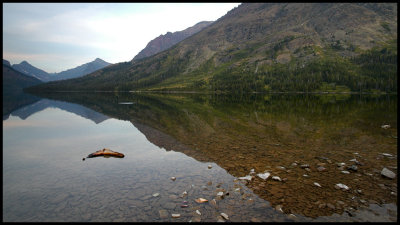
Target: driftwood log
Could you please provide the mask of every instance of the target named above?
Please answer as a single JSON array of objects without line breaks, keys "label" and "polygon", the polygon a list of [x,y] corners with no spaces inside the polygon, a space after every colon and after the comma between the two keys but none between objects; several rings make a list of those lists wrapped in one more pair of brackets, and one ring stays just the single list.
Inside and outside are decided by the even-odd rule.
[{"label": "driftwood log", "polygon": [[114,157],[123,158],[124,156],[124,154],[117,152],[113,151],[109,149],[103,148],[105,149],[99,150],[97,151],[88,155],[87,158],[91,158],[100,156],[109,157]]}]

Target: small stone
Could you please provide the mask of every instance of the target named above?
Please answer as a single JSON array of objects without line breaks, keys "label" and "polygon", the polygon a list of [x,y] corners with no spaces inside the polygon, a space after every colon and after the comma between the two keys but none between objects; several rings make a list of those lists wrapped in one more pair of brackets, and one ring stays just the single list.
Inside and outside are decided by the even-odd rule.
[{"label": "small stone", "polygon": [[219,214],[226,220],[229,220],[229,218],[227,214],[223,213]]},{"label": "small stone", "polygon": [[311,172],[311,169],[310,168],[306,168],[304,169],[308,172]]},{"label": "small stone", "polygon": [[237,178],[240,180],[246,180],[251,181],[253,177],[249,175],[246,176]]},{"label": "small stone", "polygon": [[358,189],[356,190],[358,194],[362,194],[362,190]]},{"label": "small stone", "polygon": [[294,214],[290,214],[287,216],[291,219],[297,219],[297,218]]},{"label": "small stone", "polygon": [[167,210],[161,209],[163,210],[159,210],[160,219],[161,218],[163,219],[168,218],[168,214]]},{"label": "small stone", "polygon": [[180,214],[171,214],[172,218],[179,218],[180,216]]},{"label": "small stone", "polygon": [[345,170],[341,171],[341,173],[346,174],[350,174],[350,172],[348,171],[343,171]]},{"label": "small stone", "polygon": [[199,215],[201,215],[201,212],[198,210],[196,210],[196,213]]},{"label": "small stone", "polygon": [[181,205],[181,208],[187,208],[189,206],[187,205]]},{"label": "small stone", "polygon": [[333,210],[335,209],[335,206],[330,203],[328,203],[325,205]]},{"label": "small stone", "polygon": [[316,169],[320,172],[322,172],[328,170],[324,167],[322,166],[321,166]]},{"label": "small stone", "polygon": [[182,193],[182,197],[186,196],[188,194],[187,191],[185,191]]},{"label": "small stone", "polygon": [[321,186],[319,183],[315,182],[313,184],[318,187],[322,187]]},{"label": "small stone", "polygon": [[303,177],[309,177],[309,175],[305,174],[303,174]]},{"label": "small stone", "polygon": [[283,214],[282,206],[281,205],[277,205],[275,208],[276,210],[282,212]]},{"label": "small stone", "polygon": [[335,188],[338,189],[348,190],[349,188],[349,187],[343,184],[339,183],[335,185]]},{"label": "small stone", "polygon": [[390,128],[390,125],[382,125],[381,128],[386,129]]},{"label": "small stone", "polygon": [[278,176],[273,176],[272,179],[277,181],[281,181],[281,178]]},{"label": "small stone", "polygon": [[212,167],[212,165],[208,165],[208,169],[211,169]]},{"label": "small stone", "polygon": [[156,197],[157,197],[161,194],[158,193],[155,193],[151,196]]},{"label": "small stone", "polygon": [[364,204],[368,202],[362,199],[359,200],[361,204],[362,202]]},{"label": "small stone", "polygon": [[388,153],[380,153],[384,156],[388,157],[392,157],[394,156]]},{"label": "small stone", "polygon": [[393,179],[396,177],[396,174],[388,169],[387,168],[383,168],[381,172],[381,175],[388,178]]},{"label": "small stone", "polygon": [[197,199],[194,200],[198,203],[201,203],[208,202],[208,200],[203,198],[199,198]]},{"label": "small stone", "polygon": [[264,180],[266,180],[270,175],[270,173],[269,172],[265,172],[265,173],[262,174],[262,173],[257,174],[257,176]]},{"label": "small stone", "polygon": [[356,172],[358,169],[359,168],[355,165],[353,165],[349,167],[346,169],[351,170]]},{"label": "small stone", "polygon": [[290,164],[293,166],[297,166],[297,163],[293,162],[295,163]]},{"label": "small stone", "polygon": [[283,170],[286,170],[286,168],[282,166],[277,166],[276,168]]},{"label": "small stone", "polygon": [[210,202],[211,205],[215,207],[217,206],[217,203],[215,199],[212,199]]},{"label": "small stone", "polygon": [[304,164],[299,167],[303,168],[309,168],[310,167],[309,164]]},{"label": "small stone", "polygon": [[393,192],[389,193],[394,196],[397,196],[397,193]]},{"label": "small stone", "polygon": [[177,180],[176,179],[176,177],[171,177],[170,179],[173,181]]},{"label": "small stone", "polygon": [[218,197],[222,197],[223,196],[223,192],[218,192],[217,195]]},{"label": "small stone", "polygon": [[258,223],[259,222],[263,222],[257,218],[253,217],[249,220],[252,222]]},{"label": "small stone", "polygon": [[347,164],[345,163],[341,162],[343,163],[337,163],[337,166],[340,167],[345,166]]}]

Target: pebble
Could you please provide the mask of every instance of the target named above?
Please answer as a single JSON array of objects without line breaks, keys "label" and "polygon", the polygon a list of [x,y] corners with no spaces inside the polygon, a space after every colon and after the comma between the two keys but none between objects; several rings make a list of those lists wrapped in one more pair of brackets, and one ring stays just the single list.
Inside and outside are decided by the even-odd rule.
[{"label": "pebble", "polygon": [[217,195],[218,197],[222,197],[223,196],[223,192],[218,192]]},{"label": "pebble", "polygon": [[176,177],[171,177],[170,179],[173,181],[177,180],[176,179]]},{"label": "pebble", "polygon": [[229,220],[229,218],[227,214],[223,213],[219,214],[226,220]]},{"label": "pebble", "polygon": [[266,173],[261,173],[257,174],[257,176],[264,180],[266,180],[270,175],[270,173],[268,172],[264,172]]},{"label": "pebble", "polygon": [[281,181],[281,178],[278,176],[273,176],[272,179],[277,181]]},{"label": "pebble", "polygon": [[197,199],[194,200],[198,203],[201,203],[208,202],[208,200],[203,198],[199,198]]},{"label": "pebble", "polygon": [[282,166],[277,166],[276,168],[283,170],[286,170],[286,168]]},{"label": "pebble", "polygon": [[180,214],[171,214],[172,218],[179,218],[180,216]]},{"label": "pebble", "polygon": [[382,125],[381,128],[386,129],[390,128],[390,125]]},{"label": "pebble", "polygon": [[254,217],[249,220],[252,222],[258,223],[256,222],[263,222],[257,218]]},{"label": "pebble", "polygon": [[198,210],[196,210],[196,213],[199,215],[201,215],[201,212]]},{"label": "pebble", "polygon": [[318,183],[316,182],[312,183],[316,186],[320,187],[322,186]]},{"label": "pebble", "polygon": [[156,197],[160,195],[161,194],[157,193],[155,193],[151,196]]},{"label": "pebble", "polygon": [[341,173],[346,174],[350,174],[350,172],[348,171],[343,171],[345,170],[341,171]]},{"label": "pebble", "polygon": [[208,169],[211,169],[212,167],[212,165],[208,165]]},{"label": "pebble", "polygon": [[310,168],[306,168],[304,169],[308,172],[311,172],[311,169]]},{"label": "pebble", "polygon": [[181,208],[187,208],[189,206],[187,205],[181,205]]},{"label": "pebble", "polygon": [[303,177],[309,177],[309,175],[305,174],[303,174]]},{"label": "pebble", "polygon": [[333,210],[335,209],[335,206],[330,203],[328,203],[325,205]]},{"label": "pebble", "polygon": [[339,183],[335,185],[335,188],[338,189],[348,190],[349,188],[349,187],[343,184]]},{"label": "pebble", "polygon": [[295,163],[290,164],[293,166],[297,166],[297,163],[293,162]]},{"label": "pebble", "polygon": [[251,181],[253,177],[249,175],[242,177],[237,178],[241,180],[246,180]]},{"label": "pebble", "polygon": [[362,190],[360,189],[358,189],[356,190],[358,194],[362,194]]},{"label": "pebble", "polygon": [[322,172],[328,170],[324,167],[322,166],[321,166],[316,169],[320,172]]},{"label": "pebble", "polygon": [[250,174],[252,174],[256,172],[254,171],[256,170],[252,169],[250,170]]},{"label": "pebble", "polygon": [[281,205],[277,205],[275,208],[276,210],[282,212],[283,214],[282,206]]},{"label": "pebble", "polygon": [[380,153],[383,155],[388,157],[392,157],[394,156],[388,153]]},{"label": "pebble", "polygon": [[216,200],[214,199],[213,198],[210,202],[211,205],[215,207],[217,206]]},{"label": "pebble", "polygon": [[344,162],[340,163],[337,163],[337,166],[340,167],[346,165],[346,163],[342,163]]},{"label": "pebble", "polygon": [[161,209],[163,210],[159,210],[160,219],[161,218],[163,219],[168,218],[168,214],[167,210]]},{"label": "pebble", "polygon": [[359,168],[355,165],[353,165],[347,168],[349,170],[357,171],[358,169]]},{"label": "pebble", "polygon": [[396,177],[396,174],[385,167],[385,168],[382,169],[381,174],[383,176],[388,178],[393,179]]},{"label": "pebble", "polygon": [[303,168],[309,168],[310,167],[309,164],[304,164],[299,167]]}]

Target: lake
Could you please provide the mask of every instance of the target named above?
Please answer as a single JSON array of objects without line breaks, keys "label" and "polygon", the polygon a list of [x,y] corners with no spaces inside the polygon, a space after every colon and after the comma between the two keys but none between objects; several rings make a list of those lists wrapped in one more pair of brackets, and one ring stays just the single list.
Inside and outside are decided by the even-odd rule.
[{"label": "lake", "polygon": [[[219,221],[242,222],[265,222],[310,221],[315,222],[348,221],[392,222],[397,221],[397,95],[389,95],[269,94],[227,95],[203,94],[116,93],[58,93],[11,99],[3,104],[3,222],[95,222],[99,221],[108,222],[214,222]],[[104,157],[86,158],[90,153],[106,148],[125,154],[124,158]],[[380,174],[384,167],[396,174],[394,180]],[[198,203],[198,198],[204,198],[208,202]]]}]

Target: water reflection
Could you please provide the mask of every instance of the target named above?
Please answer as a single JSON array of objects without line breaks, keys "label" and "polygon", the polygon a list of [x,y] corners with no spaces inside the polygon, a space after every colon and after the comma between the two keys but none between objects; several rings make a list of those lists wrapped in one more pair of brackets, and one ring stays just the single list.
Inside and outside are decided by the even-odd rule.
[{"label": "water reflection", "polygon": [[[273,208],[280,209],[287,215],[292,214],[320,219],[329,216],[339,221],[335,215],[354,216],[354,210],[371,205],[395,204],[397,209],[397,179],[388,179],[380,175],[383,166],[397,173],[397,96],[315,95],[246,95],[238,96],[216,95],[178,94],[82,93],[68,94],[62,93],[44,96],[48,98],[77,103],[109,117],[130,122],[153,144],[167,151],[181,152],[200,162],[213,162],[235,177],[254,176],[251,181],[240,181],[257,196],[270,202]],[[337,183],[346,184],[350,189],[346,191],[335,189]],[[265,181],[255,174],[268,172],[272,175]],[[381,129],[382,124],[390,124],[390,129]],[[271,176],[277,176],[282,181],[272,180]],[[387,158],[383,153],[391,154]],[[345,162],[345,166],[337,165]],[[253,168],[255,173],[249,174]],[[388,215],[395,219],[396,215]],[[120,104],[129,102],[133,104]]]}]

